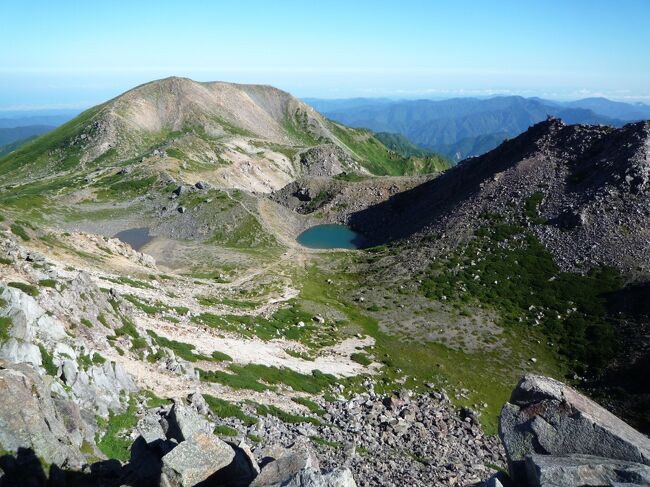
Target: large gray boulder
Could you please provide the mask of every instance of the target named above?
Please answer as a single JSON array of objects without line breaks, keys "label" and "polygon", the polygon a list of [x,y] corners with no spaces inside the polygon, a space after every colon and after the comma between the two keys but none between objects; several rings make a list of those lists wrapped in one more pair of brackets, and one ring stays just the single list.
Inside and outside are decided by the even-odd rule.
[{"label": "large gray boulder", "polygon": [[642,464],[586,455],[572,455],[564,457],[559,457],[544,455],[533,454],[527,456],[525,460],[528,479],[528,484],[532,487],[598,486],[622,485],[639,486],[650,486],[650,467]]},{"label": "large gray boulder", "polygon": [[293,446],[290,450],[286,450],[279,455],[276,459],[268,463],[264,466],[259,474],[251,484],[251,487],[266,487],[280,485],[284,485],[305,469],[318,471],[319,467],[318,460],[304,443],[300,443]]},{"label": "large gray boulder", "polygon": [[227,444],[214,435],[198,432],[190,439],[182,442],[162,458],[163,468],[161,485],[172,487],[190,487],[206,480],[231,463],[235,456],[235,451]]},{"label": "large gray boulder", "polygon": [[511,475],[516,482],[524,483],[526,478],[525,455],[534,453],[546,455],[561,456],[576,454],[592,455],[606,458],[650,465],[650,439],[633,428],[588,398],[558,381],[547,377],[532,375],[526,375],[519,383],[511,395],[510,401],[502,409],[499,424],[499,433],[506,451]]},{"label": "large gray boulder", "polygon": [[86,461],[80,450],[82,440],[86,436],[77,406],[62,399],[52,400],[49,378],[42,378],[36,369],[28,364],[11,364],[0,360],[0,445],[5,451],[15,452],[22,448],[33,450],[37,456],[49,464],[66,465],[70,468],[80,468]]},{"label": "large gray boulder", "polygon": [[210,423],[193,408],[187,405],[181,400],[176,400],[172,408],[166,418],[168,425],[168,429],[166,432],[167,438],[173,438],[180,442],[189,439],[197,433],[202,432],[202,433],[211,434],[214,428]]},{"label": "large gray boulder", "polygon": [[302,470],[287,480],[281,483],[274,484],[270,487],[357,487],[351,471],[347,468],[340,468],[324,473],[312,468],[307,468]]},{"label": "large gray boulder", "polygon": [[36,338],[45,343],[51,344],[50,348],[67,338],[63,324],[57,319],[48,315],[33,297],[18,289],[0,285],[0,299],[3,304],[0,308],[0,317],[8,317],[11,321],[11,325],[8,331],[9,337],[4,343],[0,343],[0,358],[15,363],[29,363],[36,366],[40,366],[42,362],[41,354],[37,345],[33,343]]},{"label": "large gray boulder", "polygon": [[160,422],[160,416],[152,411],[148,411],[137,423],[137,430],[143,439],[148,444],[152,444],[158,441],[166,441],[166,436],[163,428]]}]

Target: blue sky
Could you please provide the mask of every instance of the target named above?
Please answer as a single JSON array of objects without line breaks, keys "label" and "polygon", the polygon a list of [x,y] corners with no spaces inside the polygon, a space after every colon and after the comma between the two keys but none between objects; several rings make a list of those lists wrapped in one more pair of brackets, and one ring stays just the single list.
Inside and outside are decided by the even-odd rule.
[{"label": "blue sky", "polygon": [[1,0],[0,13],[0,109],[47,107],[84,107],[101,102],[143,82],[171,75],[187,76],[200,81],[217,80],[272,84],[301,97],[313,96],[329,98],[363,96],[417,97],[484,96],[495,94],[518,94],[562,99],[601,95],[616,99],[650,101],[650,0],[524,0],[384,1],[380,0],[276,1],[143,1]]}]

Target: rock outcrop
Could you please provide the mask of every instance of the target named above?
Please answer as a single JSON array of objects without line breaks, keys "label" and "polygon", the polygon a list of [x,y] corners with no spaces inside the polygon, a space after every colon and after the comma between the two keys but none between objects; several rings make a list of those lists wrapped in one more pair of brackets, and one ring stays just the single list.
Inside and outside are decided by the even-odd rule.
[{"label": "rock outcrop", "polygon": [[560,457],[534,454],[526,456],[526,471],[529,484],[533,487],[544,487],[629,485],[633,486],[650,485],[650,467],[642,464],[586,455],[572,455]]},{"label": "rock outcrop", "polygon": [[580,393],[558,381],[544,376],[526,375],[513,391],[510,401],[502,409],[499,425],[499,433],[505,447],[511,476],[518,485],[544,486],[575,485],[612,485],[617,482],[650,485],[647,475],[650,467],[650,439]]},{"label": "rock outcrop", "polygon": [[28,364],[13,364],[0,360],[0,446],[7,451],[17,451],[21,449],[31,449],[48,464],[55,464],[72,468],[80,468],[85,462],[85,457],[79,452],[83,441],[91,432],[87,431],[80,417],[78,407],[66,398],[53,398],[51,383]]},{"label": "rock outcrop", "polygon": [[333,144],[325,144],[308,149],[300,154],[300,163],[303,176],[333,176],[341,173],[347,168],[353,167],[355,164],[351,156],[339,147]]}]

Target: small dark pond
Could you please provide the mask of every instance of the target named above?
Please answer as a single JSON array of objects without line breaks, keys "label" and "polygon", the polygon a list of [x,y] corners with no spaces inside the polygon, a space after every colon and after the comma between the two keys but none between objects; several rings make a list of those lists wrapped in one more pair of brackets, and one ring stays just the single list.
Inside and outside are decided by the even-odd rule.
[{"label": "small dark pond", "polygon": [[297,242],[306,247],[318,249],[334,249],[338,248],[345,249],[357,249],[363,247],[364,241],[363,236],[342,224],[325,224],[312,227],[301,233],[297,238]]},{"label": "small dark pond", "polygon": [[145,227],[139,228],[128,229],[118,233],[113,237],[117,238],[123,242],[128,244],[135,250],[139,250],[145,245],[150,242],[154,238],[149,233],[149,229]]}]

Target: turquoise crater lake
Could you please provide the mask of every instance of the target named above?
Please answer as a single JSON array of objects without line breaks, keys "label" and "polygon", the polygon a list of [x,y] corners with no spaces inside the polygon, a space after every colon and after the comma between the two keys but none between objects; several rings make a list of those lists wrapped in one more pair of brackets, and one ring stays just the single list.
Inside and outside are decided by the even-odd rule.
[{"label": "turquoise crater lake", "polygon": [[337,224],[324,224],[312,227],[301,233],[297,238],[297,242],[305,247],[317,249],[356,249],[361,248],[364,244],[364,240],[362,236],[345,225]]}]

